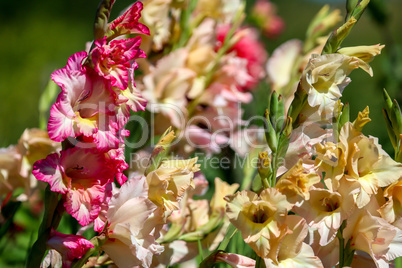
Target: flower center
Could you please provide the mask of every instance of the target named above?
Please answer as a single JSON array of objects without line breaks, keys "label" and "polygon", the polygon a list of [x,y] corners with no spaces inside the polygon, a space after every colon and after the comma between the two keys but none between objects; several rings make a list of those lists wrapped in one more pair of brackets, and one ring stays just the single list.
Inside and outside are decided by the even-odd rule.
[{"label": "flower center", "polygon": [[274,213],[274,209],[270,207],[269,203],[263,202],[259,202],[257,203],[252,203],[246,210],[247,217],[254,223],[256,223],[261,224],[266,222]]},{"label": "flower center", "polygon": [[321,204],[322,210],[328,212],[332,212],[336,210],[340,207],[340,202],[339,197],[334,195],[335,196],[325,197],[322,199],[321,200],[322,203]]}]

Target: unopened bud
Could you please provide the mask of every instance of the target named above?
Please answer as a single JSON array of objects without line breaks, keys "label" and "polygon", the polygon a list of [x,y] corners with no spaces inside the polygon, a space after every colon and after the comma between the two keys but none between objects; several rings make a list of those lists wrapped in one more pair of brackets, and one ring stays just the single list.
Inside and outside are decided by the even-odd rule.
[{"label": "unopened bud", "polygon": [[270,120],[270,116],[268,110],[266,110],[265,115],[266,119],[266,123],[264,124],[265,128],[265,134],[267,142],[270,148],[273,152],[276,152],[277,150],[277,140],[276,133],[272,125]]},{"label": "unopened bud", "polygon": [[257,166],[259,175],[260,175],[261,179],[265,179],[269,177],[270,173],[272,172],[271,167],[271,161],[267,151],[263,151],[265,152],[260,152],[259,154]]},{"label": "unopened bud", "polygon": [[289,138],[291,134],[293,129],[292,125],[293,121],[292,117],[288,116],[286,122],[286,124],[283,130],[283,134],[284,134],[286,138]]}]

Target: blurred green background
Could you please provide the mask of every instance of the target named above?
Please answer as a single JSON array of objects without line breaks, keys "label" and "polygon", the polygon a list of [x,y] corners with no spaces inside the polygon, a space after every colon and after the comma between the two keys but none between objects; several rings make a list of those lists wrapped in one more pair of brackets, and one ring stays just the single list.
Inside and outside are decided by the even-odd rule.
[{"label": "blurred green background", "polygon": [[[84,50],[86,42],[92,40],[92,25],[99,0],[88,0],[84,1],[72,0],[57,1],[43,0],[41,1],[25,1],[22,7],[21,2],[7,1],[0,1],[0,60],[0,148],[16,143],[24,128],[38,127],[38,100],[53,71],[64,66],[69,56],[75,52]],[[369,104],[373,121],[365,129],[366,134],[377,136],[387,149],[387,136],[382,118],[382,88],[386,88],[392,97],[401,100],[402,61],[401,52],[402,36],[401,32],[402,18],[400,11],[402,7],[402,0],[374,0],[371,4],[378,4],[363,16],[343,45],[370,45],[384,42],[386,46],[381,55],[372,63],[375,78],[371,78],[361,70],[355,71],[351,74],[352,82],[345,90],[343,100],[350,103],[352,118],[367,105]],[[303,40],[306,29],[312,18],[325,2],[333,7],[340,8],[344,14],[345,1],[328,1],[272,0],[277,6],[279,15],[285,20],[286,28],[282,35],[275,40],[266,40],[266,49],[271,52],[284,41],[294,38]],[[133,1],[118,0],[113,9],[112,18],[116,17],[117,13]],[[246,2],[250,7],[254,0]]]}]

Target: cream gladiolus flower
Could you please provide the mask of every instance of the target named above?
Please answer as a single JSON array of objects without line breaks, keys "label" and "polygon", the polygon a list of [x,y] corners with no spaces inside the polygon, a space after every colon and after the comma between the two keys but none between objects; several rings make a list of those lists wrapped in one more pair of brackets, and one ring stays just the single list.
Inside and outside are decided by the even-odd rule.
[{"label": "cream gladiolus flower", "polygon": [[308,102],[309,106],[314,107],[318,106],[319,107],[318,111],[320,115],[328,106],[333,107],[336,100],[340,98],[343,90],[351,80],[347,77],[351,72],[354,69],[361,67],[361,64],[357,58],[338,54],[331,54],[321,55],[313,54],[308,64],[303,72],[301,80],[302,81],[301,85],[308,95]]},{"label": "cream gladiolus flower", "polygon": [[308,228],[305,219],[295,215],[289,215],[286,219],[285,223],[290,230],[272,249],[269,254],[269,257],[264,259],[265,264],[267,268],[274,268],[278,267],[283,268],[289,267],[290,268],[298,268],[309,267],[313,268],[324,267],[318,257],[316,257],[311,247],[307,244],[303,242],[308,233]]},{"label": "cream gladiolus flower", "polygon": [[315,173],[311,173],[307,172],[303,166],[303,162],[300,158],[297,163],[281,177],[275,186],[282,194],[286,195],[288,201],[296,204],[305,199],[308,200],[310,197],[310,187],[320,181],[320,177]]},{"label": "cream gladiolus flower", "polygon": [[337,232],[343,221],[348,218],[355,209],[353,195],[358,189],[353,188],[353,184],[346,181],[342,181],[341,186],[338,190],[338,192],[333,192],[326,189],[320,189],[318,188],[310,190],[310,199],[303,203],[300,208],[295,207],[294,211],[305,218],[309,226],[317,230],[320,235],[320,240],[319,244],[322,246],[329,244],[335,237]]},{"label": "cream gladiolus flower", "polygon": [[[168,40],[171,34],[170,31],[170,24],[169,11],[172,0],[143,0],[143,10],[141,14],[141,19],[145,25],[149,26],[151,37],[144,36],[145,41],[144,43],[148,45],[149,41],[153,40],[152,41],[152,48],[159,51]],[[149,48],[145,49],[149,51]]]},{"label": "cream gladiolus flower", "polygon": [[182,198],[184,194],[189,187],[194,188],[193,178],[195,172],[199,171],[199,166],[201,165],[196,164],[198,157],[186,160],[171,160],[163,161],[159,167],[159,168],[154,171],[149,173],[146,178],[149,188],[149,199],[159,207],[163,208],[168,216],[173,210],[179,210],[179,202]]},{"label": "cream gladiolus flower", "polygon": [[380,146],[377,139],[372,137],[367,137],[353,127],[351,123],[346,123],[341,130],[340,137],[340,141],[346,149],[347,161],[345,168],[344,175],[347,180],[355,183],[360,186],[360,192],[355,197],[355,202],[360,209],[370,201],[370,196],[377,193],[378,187],[386,187],[399,179],[402,175],[402,164],[394,161]]},{"label": "cream gladiolus flower", "polygon": [[327,142],[324,144],[319,143],[315,145],[315,152],[317,156],[315,160],[315,165],[319,173],[324,180],[326,187],[331,190],[339,188],[339,180],[343,177],[346,164],[346,159],[345,150],[342,144],[336,144],[332,142]]},{"label": "cream gladiolus flower", "polygon": [[286,196],[280,193],[278,189],[270,188],[262,191],[259,195],[250,191],[243,191],[235,193],[234,195],[226,196],[225,199],[228,202],[226,208],[226,213],[231,223],[240,230],[244,241],[251,246],[257,255],[264,258],[268,256],[272,244],[274,244],[289,231],[284,223],[288,211],[294,206],[286,200]]},{"label": "cream gladiolus flower", "polygon": [[402,231],[388,223],[387,221],[381,218],[373,216],[366,210],[361,210],[360,213],[354,213],[348,220],[346,228],[343,231],[343,236],[346,241],[351,240],[350,245],[351,249],[364,251],[369,254],[374,261],[377,267],[389,267],[389,261],[390,261],[402,255],[402,251],[400,249],[402,246]]},{"label": "cream gladiolus flower", "polygon": [[230,185],[215,177],[215,191],[210,203],[207,199],[193,200],[190,195],[186,193],[180,203],[180,210],[174,211],[167,219],[170,226],[169,231],[163,239],[170,239],[170,234],[174,233],[177,237],[181,237],[184,241],[178,240],[165,244],[165,252],[161,255],[157,257],[160,263],[174,265],[193,258],[199,254],[199,246],[198,242],[193,240],[199,239],[203,248],[207,248],[211,251],[215,250],[226,234],[229,223],[228,219],[224,217],[226,203],[223,197],[235,192],[239,185],[237,184]]},{"label": "cream gladiolus flower", "polygon": [[108,225],[106,231],[108,239],[104,244],[102,248],[110,257],[118,267],[125,267],[130,268],[135,266],[150,267],[152,260],[153,254],[159,254],[163,251],[163,247],[156,242],[158,231],[164,223],[162,215],[158,215],[157,206],[147,198],[147,193],[148,187],[145,178],[132,178],[123,185],[118,193],[114,195],[109,203],[109,208],[105,215]]},{"label": "cream gladiolus flower", "polygon": [[382,217],[388,222],[401,229],[402,229],[402,179],[398,179],[400,180],[393,183],[385,189],[384,194],[385,197],[389,200],[378,210]]},{"label": "cream gladiolus flower", "polygon": [[196,7],[195,12],[196,12],[204,16],[208,16],[225,23],[229,23],[232,22],[236,13],[239,9],[241,5],[241,1],[237,0],[199,0]]}]

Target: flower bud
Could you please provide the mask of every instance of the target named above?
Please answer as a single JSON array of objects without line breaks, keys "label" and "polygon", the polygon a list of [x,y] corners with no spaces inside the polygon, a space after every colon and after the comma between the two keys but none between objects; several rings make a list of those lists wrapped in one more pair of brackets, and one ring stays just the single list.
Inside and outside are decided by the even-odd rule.
[{"label": "flower bud", "polygon": [[262,180],[263,180],[269,177],[269,176],[272,172],[270,164],[271,164],[271,161],[267,151],[263,151],[265,152],[260,152],[259,155],[257,164],[258,172]]},{"label": "flower bud", "polygon": [[268,110],[266,110],[265,114],[266,120],[266,124],[264,124],[265,130],[265,134],[267,142],[270,148],[273,152],[276,152],[277,150],[277,139],[275,131],[270,121],[270,118]]},{"label": "flower bud", "polygon": [[146,175],[153,171],[159,167],[159,165],[165,156],[169,148],[175,137],[174,131],[173,131],[171,127],[169,127],[161,137],[157,144],[156,145],[153,151],[149,161],[150,161],[149,166],[146,171],[144,175]]},{"label": "flower bud", "polygon": [[286,124],[284,128],[283,133],[287,139],[288,138],[289,138],[291,134],[293,129],[292,125],[293,121],[292,117],[287,116]]}]

